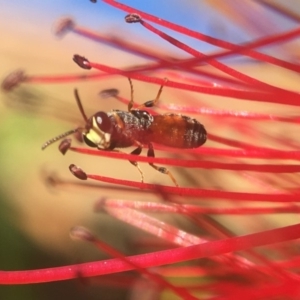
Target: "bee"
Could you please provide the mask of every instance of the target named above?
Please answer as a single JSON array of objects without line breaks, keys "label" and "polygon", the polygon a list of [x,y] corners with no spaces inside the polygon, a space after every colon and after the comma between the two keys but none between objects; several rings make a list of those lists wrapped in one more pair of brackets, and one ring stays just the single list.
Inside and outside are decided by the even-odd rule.
[{"label": "bee", "polygon": [[[148,101],[141,105],[136,109],[132,108],[134,107],[133,93],[134,95],[132,80],[128,78],[130,84],[131,98],[128,104],[128,111],[116,110],[109,112],[100,111],[89,118],[85,114],[77,89],[74,90],[75,97],[78,107],[85,122],[85,127],[73,129],[47,141],[42,147],[43,150],[51,144],[67,136],[77,132],[82,133],[83,140],[87,146],[107,151],[116,151],[117,148],[124,148],[132,146],[137,147],[130,153],[134,155],[139,155],[144,147],[148,147],[147,157],[155,157],[154,149],[152,143],[156,143],[162,145],[174,148],[186,149],[199,147],[205,143],[207,138],[207,134],[203,125],[197,120],[184,115],[171,113],[161,114],[152,114],[144,109],[157,105],[163,89],[163,84],[160,88],[155,99]],[[178,186],[175,178],[167,168],[157,166],[152,163],[148,164],[158,171],[169,176],[175,185]],[[143,174],[136,161],[130,161],[130,163],[137,167],[141,175],[141,180],[143,183]]]}]

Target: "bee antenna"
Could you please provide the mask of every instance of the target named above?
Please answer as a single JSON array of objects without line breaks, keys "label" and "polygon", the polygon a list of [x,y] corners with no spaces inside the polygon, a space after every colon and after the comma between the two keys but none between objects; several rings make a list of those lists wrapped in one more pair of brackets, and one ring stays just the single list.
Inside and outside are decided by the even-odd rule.
[{"label": "bee antenna", "polygon": [[86,123],[88,122],[88,119],[85,113],[83,108],[82,103],[79,96],[78,90],[75,87],[74,92],[74,93],[77,105],[80,111],[82,116]]},{"label": "bee antenna", "polygon": [[62,139],[67,136],[77,132],[81,130],[81,128],[77,128],[72,130],[71,130],[57,136],[49,140],[43,144],[41,149],[43,150],[49,146],[50,145],[57,141]]},{"label": "bee antenna", "polygon": [[[82,128],[78,128],[71,130],[57,136],[49,140],[43,144],[41,149],[43,150],[55,142],[62,139],[67,136],[82,130]],[[75,87],[74,92],[76,102],[81,114],[86,123],[88,122],[88,119],[85,113],[83,108],[82,103],[79,96],[78,90]]]}]

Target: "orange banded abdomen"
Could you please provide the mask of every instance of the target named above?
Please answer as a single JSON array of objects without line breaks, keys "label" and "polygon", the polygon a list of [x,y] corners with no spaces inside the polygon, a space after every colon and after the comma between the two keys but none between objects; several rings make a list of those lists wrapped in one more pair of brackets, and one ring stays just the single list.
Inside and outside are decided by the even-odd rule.
[{"label": "orange banded abdomen", "polygon": [[204,126],[195,119],[185,116],[177,114],[165,114],[153,116],[153,120],[152,124],[148,127],[149,133],[149,142],[152,142],[171,147],[178,148],[195,148],[199,147],[205,143],[207,138],[207,134]]}]

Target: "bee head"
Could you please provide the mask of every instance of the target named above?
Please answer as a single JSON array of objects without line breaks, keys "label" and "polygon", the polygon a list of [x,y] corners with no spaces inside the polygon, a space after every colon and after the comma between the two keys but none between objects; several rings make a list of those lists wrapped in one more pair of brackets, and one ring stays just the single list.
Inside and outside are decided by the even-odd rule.
[{"label": "bee head", "polygon": [[112,123],[110,118],[108,114],[104,112],[97,112],[97,113],[87,120],[86,127],[85,126],[86,131],[84,132],[83,133],[83,137],[84,141],[88,146],[93,147],[104,150],[109,148],[110,146],[111,135],[112,129]]},{"label": "bee head", "polygon": [[85,113],[80,99],[78,93],[77,89],[75,89],[74,93],[78,108],[86,124],[84,128],[80,127],[70,130],[51,139],[42,145],[42,150],[43,150],[55,142],[75,133],[82,132],[84,141],[88,146],[93,147],[104,150],[109,148],[111,144],[111,135],[113,128],[111,120],[109,114],[102,112],[98,112],[90,118],[88,119]]}]

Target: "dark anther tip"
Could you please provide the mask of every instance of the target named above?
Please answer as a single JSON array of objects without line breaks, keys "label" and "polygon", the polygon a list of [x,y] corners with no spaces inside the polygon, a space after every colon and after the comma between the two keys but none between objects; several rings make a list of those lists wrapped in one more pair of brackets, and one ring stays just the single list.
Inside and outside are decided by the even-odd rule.
[{"label": "dark anther tip", "polygon": [[73,61],[81,67],[81,68],[86,69],[91,69],[90,63],[89,63],[88,59],[87,59],[84,57],[77,54],[76,53],[73,57]]},{"label": "dark anther tip", "polygon": [[110,89],[106,89],[99,92],[100,97],[104,99],[107,98],[111,97],[115,97],[118,96],[119,92],[119,90],[114,88]]},{"label": "dark anther tip", "polygon": [[75,27],[75,23],[72,18],[66,17],[67,18],[60,19],[54,27],[54,33],[55,35],[60,37],[64,35],[73,28]]},{"label": "dark anther tip", "polygon": [[90,2],[95,3],[97,3],[97,0],[90,0]]},{"label": "dark anther tip", "polygon": [[88,178],[86,173],[80,168],[73,164],[72,163],[69,167],[69,169],[74,176],[81,180],[87,180],[87,178]]},{"label": "dark anther tip", "polygon": [[13,72],[6,76],[2,82],[1,87],[4,91],[9,91],[11,90],[17,86],[22,82],[23,82],[26,76],[24,71],[20,69],[14,71]]},{"label": "dark anther tip", "polygon": [[64,155],[65,155],[65,154],[69,149],[71,146],[71,139],[66,139],[62,140],[58,147],[60,152]]},{"label": "dark anther tip", "polygon": [[141,19],[140,15],[139,15],[135,13],[132,13],[125,16],[125,21],[128,23],[137,23],[141,21]]}]

